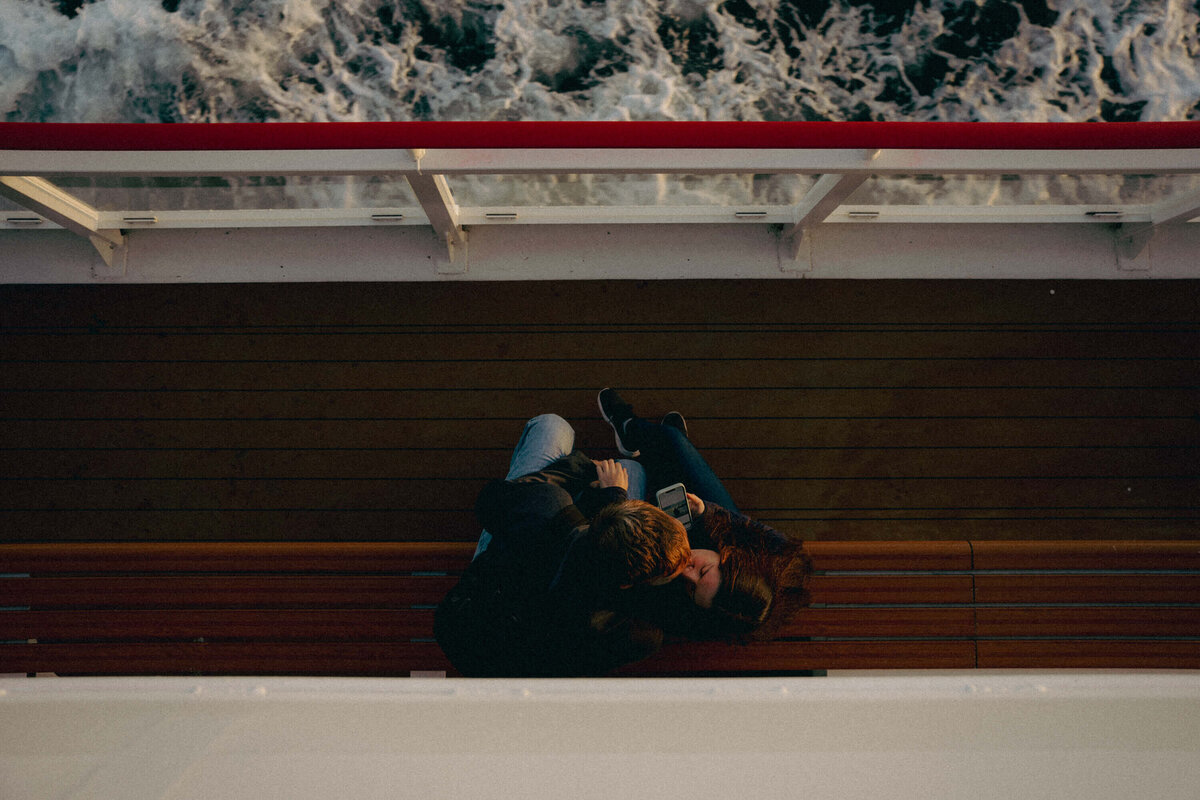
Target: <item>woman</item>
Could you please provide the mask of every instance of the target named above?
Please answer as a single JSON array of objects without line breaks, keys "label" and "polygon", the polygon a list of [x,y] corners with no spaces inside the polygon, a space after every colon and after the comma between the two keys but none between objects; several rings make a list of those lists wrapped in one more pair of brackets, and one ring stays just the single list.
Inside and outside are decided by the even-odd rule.
[{"label": "woman", "polygon": [[808,602],[804,583],[812,568],[801,543],[741,514],[725,487],[687,437],[686,421],[678,412],[669,412],[658,424],[639,417],[615,389],[605,388],[596,398],[602,415],[614,432],[620,454],[637,458],[641,469],[629,468],[629,496],[649,499],[662,487],[682,482],[688,490],[688,503],[694,522],[688,537],[693,559],[681,575],[686,592],[695,607],[707,610],[704,614],[681,609],[664,591],[647,598],[646,613],[667,628],[694,637],[742,640],[770,638],[794,609]]}]

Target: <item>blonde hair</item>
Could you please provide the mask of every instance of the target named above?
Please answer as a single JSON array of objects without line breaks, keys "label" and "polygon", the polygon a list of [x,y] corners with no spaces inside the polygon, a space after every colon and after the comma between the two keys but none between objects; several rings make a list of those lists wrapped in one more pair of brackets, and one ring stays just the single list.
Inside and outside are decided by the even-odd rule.
[{"label": "blonde hair", "polygon": [[639,500],[627,500],[605,507],[592,518],[591,527],[603,568],[609,571],[608,577],[618,585],[644,584],[674,575],[690,556],[690,552],[686,531],[681,523],[656,506]]}]

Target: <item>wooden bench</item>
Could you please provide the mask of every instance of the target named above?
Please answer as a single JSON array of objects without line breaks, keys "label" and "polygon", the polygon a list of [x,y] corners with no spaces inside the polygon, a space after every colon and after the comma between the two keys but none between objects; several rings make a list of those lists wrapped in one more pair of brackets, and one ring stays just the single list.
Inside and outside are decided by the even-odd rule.
[{"label": "wooden bench", "polygon": [[[470,543],[281,543],[0,544],[0,672],[116,675],[183,674],[403,676],[454,671],[432,638],[433,609],[470,559]],[[968,541],[852,542],[810,542],[816,572],[811,583],[813,605],[799,612],[777,640],[747,646],[673,641],[651,659],[622,668],[620,675],[800,674],[813,670],[896,668],[1200,668],[1200,541]]]}]

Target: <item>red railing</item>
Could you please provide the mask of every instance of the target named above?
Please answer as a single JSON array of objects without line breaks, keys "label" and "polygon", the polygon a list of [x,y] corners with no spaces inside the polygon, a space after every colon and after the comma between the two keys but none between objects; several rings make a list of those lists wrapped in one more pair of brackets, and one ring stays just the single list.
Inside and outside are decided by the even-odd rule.
[{"label": "red railing", "polygon": [[1060,123],[886,122],[574,122],[545,121],[539,122],[344,122],[322,123],[0,123],[0,150],[81,151],[287,150],[394,149],[425,148],[667,148],[690,149],[822,149],[867,148],[968,150],[1140,150],[1200,148],[1200,122]]}]

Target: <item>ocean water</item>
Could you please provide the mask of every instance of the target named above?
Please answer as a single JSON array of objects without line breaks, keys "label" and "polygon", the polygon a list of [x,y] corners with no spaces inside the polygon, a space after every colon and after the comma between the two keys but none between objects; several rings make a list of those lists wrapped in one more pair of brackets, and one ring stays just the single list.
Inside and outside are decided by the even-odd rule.
[{"label": "ocean water", "polygon": [[1121,121],[1200,119],[1200,3],[1192,0],[503,0],[0,0],[0,106],[7,121],[513,120],[530,119]]}]

